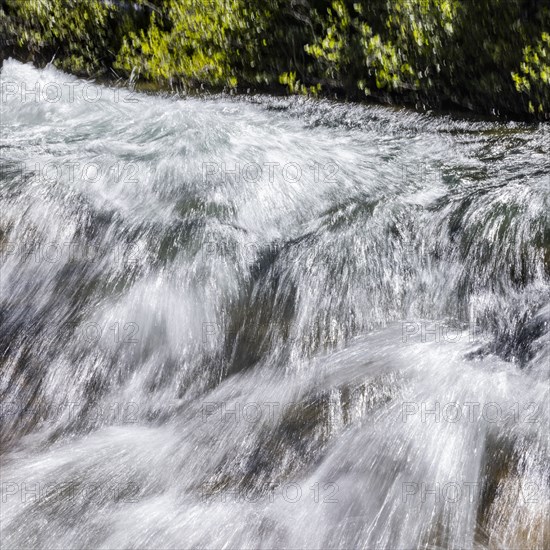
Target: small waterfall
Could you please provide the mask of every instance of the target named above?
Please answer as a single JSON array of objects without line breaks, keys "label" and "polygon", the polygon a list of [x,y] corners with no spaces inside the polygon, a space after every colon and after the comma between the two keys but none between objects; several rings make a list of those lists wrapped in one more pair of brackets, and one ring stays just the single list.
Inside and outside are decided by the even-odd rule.
[{"label": "small waterfall", "polygon": [[141,94],[82,80],[49,67],[41,70],[8,59],[1,71],[0,248],[0,393],[1,527],[2,548],[282,548],[333,549],[549,548],[549,533],[550,197],[549,125],[492,121],[388,108],[269,96],[184,98]]}]

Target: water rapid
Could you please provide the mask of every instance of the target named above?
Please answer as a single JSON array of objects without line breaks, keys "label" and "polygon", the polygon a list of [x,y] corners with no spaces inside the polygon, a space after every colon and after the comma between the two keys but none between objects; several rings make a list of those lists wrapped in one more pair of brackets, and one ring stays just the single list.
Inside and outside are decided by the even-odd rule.
[{"label": "water rapid", "polygon": [[0,198],[0,412],[1,539],[3,548],[349,549],[550,548],[549,522],[550,202],[549,126],[293,98],[255,97],[160,97],[88,82],[47,67],[41,70],[8,59],[2,67]]}]

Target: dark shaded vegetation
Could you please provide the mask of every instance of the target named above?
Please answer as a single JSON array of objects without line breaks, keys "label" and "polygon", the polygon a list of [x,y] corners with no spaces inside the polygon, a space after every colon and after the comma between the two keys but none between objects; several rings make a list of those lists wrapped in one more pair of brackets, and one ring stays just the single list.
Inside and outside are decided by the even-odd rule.
[{"label": "dark shaded vegetation", "polygon": [[164,88],[262,91],[300,93],[358,100],[368,98],[391,103],[402,103],[433,108],[461,108],[485,113],[544,119],[550,118],[550,0],[248,0],[0,0],[1,58],[12,57],[42,65],[50,62],[62,69],[79,75],[119,77]]}]

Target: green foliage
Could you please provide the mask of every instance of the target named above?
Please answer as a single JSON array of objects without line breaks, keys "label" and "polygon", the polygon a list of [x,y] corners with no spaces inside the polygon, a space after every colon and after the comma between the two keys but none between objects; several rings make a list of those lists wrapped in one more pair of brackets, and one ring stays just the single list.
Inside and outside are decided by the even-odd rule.
[{"label": "green foliage", "polygon": [[524,93],[529,97],[529,109],[530,113],[542,113],[550,111],[550,33],[543,32],[540,38],[532,45],[526,46],[523,50],[523,57],[519,71],[512,74],[516,87],[517,91]]},{"label": "green foliage", "polygon": [[2,33],[10,43],[16,44],[20,50],[24,51],[27,57],[48,62],[54,58],[55,65],[62,69],[80,74],[98,74],[114,59],[113,43],[116,37],[115,26],[117,11],[116,6],[99,0],[5,0],[2,4],[2,18],[1,27]]},{"label": "green foliage", "polygon": [[11,53],[38,63],[49,62],[54,55],[56,66],[75,73],[98,74],[113,69],[125,77],[132,75],[149,82],[190,87],[285,89],[291,93],[310,94],[337,93],[350,98],[373,97],[383,101],[418,103],[434,107],[459,106],[480,111],[548,118],[550,107],[550,7],[546,0],[337,0],[1,0],[0,28],[7,44],[16,44]]},{"label": "green foliage", "polygon": [[263,2],[248,0],[165,0],[157,10],[152,12],[148,27],[137,32],[131,32],[125,37],[115,64],[117,68],[128,73],[135,71],[146,79],[165,81],[177,81],[192,86],[204,83],[212,86],[269,85],[289,78],[282,75],[293,70],[300,73],[305,55],[303,44],[304,24],[308,24],[306,4],[290,8],[286,0],[267,0]]},{"label": "green foliage", "polygon": [[435,0],[396,0],[389,6],[380,4],[374,14],[372,2],[355,2],[351,5],[341,0],[334,0],[324,20],[324,34],[311,45],[306,45],[306,51],[320,61],[327,77],[342,79],[350,72],[357,75],[356,85],[368,95],[370,91],[368,85],[392,91],[417,89],[432,85],[432,75],[439,73],[438,62],[448,38],[453,32],[453,22],[456,17],[457,7],[456,0],[439,1]]},{"label": "green foliage", "polygon": [[320,82],[315,85],[309,86],[305,86],[297,77],[296,72],[284,72],[279,77],[279,82],[287,87],[290,93],[306,95],[317,96],[321,90],[321,86]]},{"label": "green foliage", "polygon": [[131,32],[125,37],[114,67],[130,72],[135,69],[146,79],[159,80],[169,80],[174,77],[193,83],[223,84],[236,85],[236,80],[227,49],[228,35],[239,26],[238,0],[229,0],[225,2],[211,3],[198,0],[183,0],[167,3],[160,16],[153,10],[148,28],[139,32]]},{"label": "green foliage", "polygon": [[[321,31],[305,49],[317,62],[316,71],[326,78],[340,82],[349,94],[362,90],[366,95],[391,100],[418,102],[437,107],[450,107],[454,105],[487,112],[549,115],[548,57],[550,49],[546,41],[550,27],[550,10],[545,0],[486,0],[482,2],[451,0],[334,0],[324,14],[317,13]],[[533,44],[533,36],[541,38]]]}]

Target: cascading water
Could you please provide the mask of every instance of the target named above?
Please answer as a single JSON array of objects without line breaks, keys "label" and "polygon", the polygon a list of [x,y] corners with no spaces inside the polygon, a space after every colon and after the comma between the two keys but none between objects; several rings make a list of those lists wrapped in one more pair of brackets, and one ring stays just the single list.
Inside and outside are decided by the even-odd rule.
[{"label": "cascading water", "polygon": [[2,69],[2,151],[0,183],[0,250],[1,548],[381,548],[548,548],[550,299],[550,166],[548,126],[413,113],[406,110],[284,98],[173,98],[144,95],[82,81],[49,67],[41,71],[8,59]]}]

